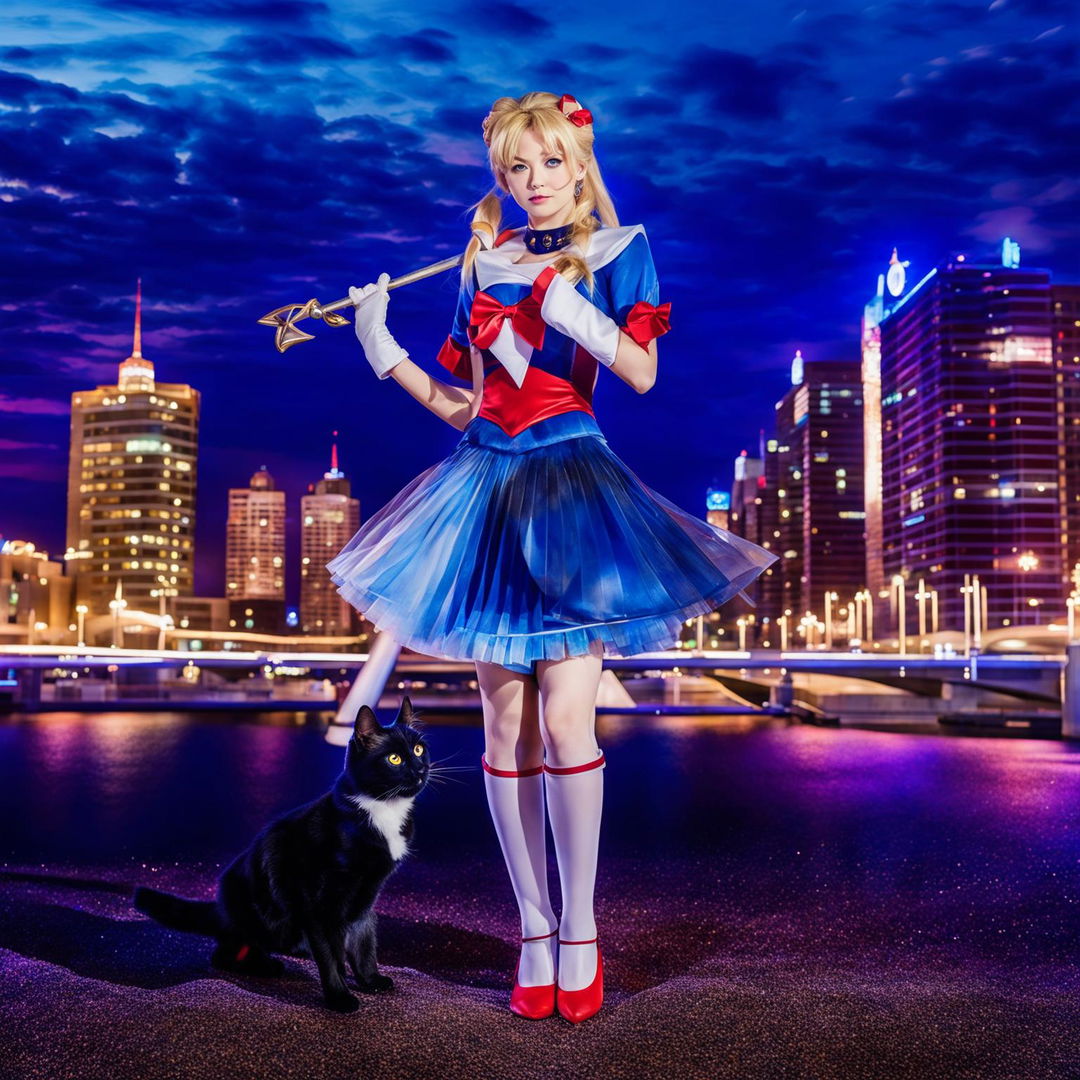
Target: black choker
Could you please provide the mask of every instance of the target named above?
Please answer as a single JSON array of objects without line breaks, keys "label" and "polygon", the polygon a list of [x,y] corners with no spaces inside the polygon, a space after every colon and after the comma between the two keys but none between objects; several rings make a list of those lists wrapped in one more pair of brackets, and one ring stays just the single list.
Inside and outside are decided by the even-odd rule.
[{"label": "black choker", "polygon": [[537,254],[545,254],[560,250],[570,245],[574,226],[572,224],[552,229],[543,229],[539,230],[526,227],[524,238],[525,245],[530,252]]}]

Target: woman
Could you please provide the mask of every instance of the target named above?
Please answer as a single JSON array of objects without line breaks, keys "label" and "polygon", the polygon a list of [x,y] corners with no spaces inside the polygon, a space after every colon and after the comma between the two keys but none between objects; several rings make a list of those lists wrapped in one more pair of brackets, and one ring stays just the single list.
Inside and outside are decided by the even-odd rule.
[{"label": "woman", "polygon": [[[386,329],[387,277],[352,293],[363,352],[380,378],[392,377],[423,405],[465,433],[451,456],[420,475],[369,521],[329,567],[341,593],[392,639],[429,655],[475,660],[485,725],[484,775],[489,806],[518,903],[523,941],[509,1008],[530,1019],[559,1014],[576,1023],[596,1013],[603,1000],[603,974],[593,910],[604,758],[596,743],[594,706],[604,655],[625,656],[672,646],[685,619],[716,609],[758,576],[776,556],[691,516],[647,488],[610,451],[590,407],[599,363],[643,394],[656,380],[656,338],[668,329],[668,305],[658,306],[658,284],[643,228],[620,227],[593,153],[593,117],[568,95],[533,93],[496,101],[482,127],[496,186],[476,207],[453,329],[438,357],[444,367],[472,385],[468,390],[433,378],[412,362]],[[544,814],[550,817],[564,903],[557,921],[547,891]],[[500,231],[504,192],[528,215],[528,228]]]}]

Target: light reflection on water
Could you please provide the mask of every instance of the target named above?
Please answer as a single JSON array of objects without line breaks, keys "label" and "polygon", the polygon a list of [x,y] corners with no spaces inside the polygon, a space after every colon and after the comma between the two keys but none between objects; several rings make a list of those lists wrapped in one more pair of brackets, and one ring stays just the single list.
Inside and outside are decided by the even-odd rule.
[{"label": "light reflection on water", "polygon": [[[599,740],[607,755],[603,849],[614,856],[703,858],[705,866],[756,866],[768,881],[804,876],[808,889],[831,875],[882,901],[917,878],[934,876],[940,887],[974,859],[988,884],[1015,865],[1076,877],[1080,808],[1080,745],[1031,739],[950,737],[803,726],[744,718],[602,716]],[[270,723],[174,714],[55,714],[0,724],[0,862],[84,865],[119,862],[225,861],[271,818],[326,791],[340,767],[343,753],[292,716],[269,717]],[[490,856],[493,842],[478,764],[483,735],[476,717],[431,717],[426,734],[434,757],[471,768],[454,782],[425,792],[417,807],[419,851],[427,858]]]}]

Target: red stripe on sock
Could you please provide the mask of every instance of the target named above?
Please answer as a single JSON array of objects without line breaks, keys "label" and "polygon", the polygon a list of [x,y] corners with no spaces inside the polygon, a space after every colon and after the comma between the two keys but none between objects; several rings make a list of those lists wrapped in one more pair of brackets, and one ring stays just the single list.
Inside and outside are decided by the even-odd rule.
[{"label": "red stripe on sock", "polygon": [[598,943],[598,937],[584,941],[571,941],[559,939],[559,945],[584,945]]},{"label": "red stripe on sock", "polygon": [[482,766],[485,771],[495,776],[511,778],[533,776],[541,774],[544,770],[544,766],[542,765],[535,768],[521,771],[505,770],[498,769],[490,766],[486,760],[486,756],[482,755]]},{"label": "red stripe on sock", "polygon": [[547,934],[530,937],[524,937],[521,939],[523,943],[541,940],[545,940],[556,935],[558,931],[557,927],[556,929]]},{"label": "red stripe on sock", "polygon": [[591,762],[576,766],[570,767],[556,767],[550,766],[545,763],[543,767],[546,772],[553,775],[570,775],[590,771],[602,767],[606,763],[602,751],[598,758]]}]

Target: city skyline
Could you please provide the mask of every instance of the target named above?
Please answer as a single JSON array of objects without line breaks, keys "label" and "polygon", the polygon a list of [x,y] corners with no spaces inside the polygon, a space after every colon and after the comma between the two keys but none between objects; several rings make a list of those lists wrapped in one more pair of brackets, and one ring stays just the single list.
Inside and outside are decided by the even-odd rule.
[{"label": "city skyline", "polygon": [[[969,352],[957,352],[957,361],[971,368],[968,381],[975,394],[970,405],[980,400],[979,386],[988,379],[999,381],[1004,370],[1009,381],[1002,388],[1011,387],[1014,376],[1007,373],[1016,366],[1022,390],[1031,381],[1024,369],[1046,368],[1046,374],[1037,376],[1048,390],[1040,395],[1053,407],[1030,412],[1027,404],[1020,408],[1028,423],[1013,433],[1021,418],[1008,422],[1000,437],[990,430],[985,434],[993,451],[995,438],[1007,437],[1010,454],[1046,453],[1062,421],[1065,426],[1059,437],[1060,451],[1050,453],[1055,461],[1061,454],[1062,483],[1040,473],[1038,487],[1060,511],[1064,528],[1061,553],[1050,554],[1049,534],[1034,546],[1044,554],[1040,562],[1051,574],[1042,587],[1051,612],[1059,614],[1065,593],[1058,595],[1075,538],[1066,551],[1064,515],[1074,516],[1079,499],[1072,480],[1065,484],[1067,447],[1075,441],[1080,415],[1074,416],[1074,355],[1078,321],[1074,318],[1080,286],[1054,284],[1045,272],[1018,269],[1021,252],[1013,241],[1006,239],[998,264],[959,261],[936,267],[917,284],[906,278],[903,264],[893,252],[887,291],[884,276],[879,279],[876,297],[867,306],[862,335],[864,354],[862,363],[804,358],[799,350],[791,364],[790,387],[776,404],[775,426],[763,425],[759,449],[765,459],[747,458],[745,453],[736,459],[732,476],[703,494],[708,501],[719,495],[736,510],[736,531],[780,553],[782,560],[762,582],[762,607],[758,613],[768,624],[784,611],[810,611],[823,587],[844,603],[855,590],[870,585],[870,593],[883,597],[887,592],[874,582],[892,580],[898,567],[881,565],[882,552],[868,556],[864,574],[854,568],[863,561],[853,546],[855,518],[861,531],[866,508],[880,500],[880,480],[868,483],[875,471],[868,466],[865,503],[863,499],[863,397],[867,398],[866,453],[880,457],[881,436],[871,433],[882,421],[879,325],[890,326],[924,306],[941,282],[946,305],[962,283],[971,300],[956,300],[958,314],[963,313],[957,349],[973,350],[971,361],[961,361]],[[103,597],[112,597],[117,575],[108,575],[110,557],[117,563],[118,529],[125,532],[124,545],[141,540],[153,550],[130,549],[130,554],[140,560],[166,559],[166,552],[156,550],[164,544],[183,549],[170,557],[182,559],[184,567],[144,561],[133,563],[151,574],[135,572],[125,584],[128,599],[144,609],[156,606],[139,592],[150,588],[149,597],[192,596],[193,568],[190,522],[195,516],[195,479],[199,471],[195,447],[201,395],[186,385],[156,383],[153,361],[142,355],[140,296],[137,290],[130,356],[119,363],[117,383],[72,394],[71,456],[69,469],[68,568],[79,577],[76,600],[95,609],[103,606]],[[309,564],[331,558],[356,530],[360,520],[357,500],[349,498],[351,484],[338,465],[337,431],[330,452],[330,468],[317,482],[309,482],[299,502],[301,522],[299,543],[285,544],[286,493],[279,490],[265,467],[256,471],[247,488],[228,488],[229,513],[225,548],[228,571],[223,589],[202,590],[205,597],[223,595],[244,604],[230,603],[230,626],[276,632],[284,630],[285,601],[298,602],[300,632],[318,632],[323,625],[349,627],[356,621],[335,596],[316,601],[313,589],[321,593],[328,589],[329,581],[313,581]],[[910,342],[907,380],[913,387],[926,379],[938,380],[936,361],[925,371],[921,370],[930,340],[917,322],[903,335]],[[340,500],[351,509],[343,517],[339,506],[321,508],[317,515],[321,523],[318,540],[312,545],[309,534],[314,504],[327,497]],[[128,517],[154,517],[154,536],[128,536]],[[285,595],[284,580],[286,570],[296,570],[297,560],[288,557],[289,549],[300,548],[299,571],[301,589]],[[1055,357],[1053,370],[1063,372],[1066,384],[1061,400],[1066,412],[1058,419],[1051,386],[1056,378],[1049,365]],[[180,538],[158,540],[156,518],[177,518],[171,529]],[[908,418],[930,432],[937,413],[920,414],[918,404]],[[910,399],[913,389],[901,394],[891,391],[883,400],[890,416],[896,401]],[[934,471],[928,457],[913,483],[925,486]],[[240,582],[242,577],[253,583],[260,573],[252,573],[252,564],[264,564],[260,575],[267,578],[249,592]],[[857,543],[862,552],[872,553],[870,521],[866,521],[867,536]],[[884,424],[886,459],[895,441],[890,422]],[[778,452],[791,458],[778,471],[770,465]],[[841,527],[830,524],[838,505],[845,504]],[[786,599],[773,598],[770,577],[775,577]],[[1022,578],[1029,584],[1035,580],[1031,565],[1024,564]],[[159,571],[184,571],[178,587],[176,578],[161,577]],[[979,497],[973,494],[958,505],[973,510]],[[831,559],[843,548],[843,567],[832,566]],[[105,504],[119,502],[114,489],[119,489],[122,510],[109,509]],[[820,443],[804,442],[820,426]],[[979,423],[973,410],[969,409],[964,424]],[[898,493],[894,479],[887,497],[895,502]],[[990,404],[989,430],[994,428],[995,405]],[[821,480],[815,480],[818,461],[824,462]],[[964,408],[956,403],[948,411],[950,417]],[[950,329],[957,318],[949,315],[943,326]],[[1011,482],[1018,489],[1030,486],[1014,478]],[[1038,528],[1055,531],[1049,519]],[[914,444],[900,447],[909,458]],[[978,486],[979,480],[972,474],[966,483]],[[971,303],[985,294],[977,311]],[[140,573],[151,583],[144,588],[140,583]],[[984,376],[978,364],[990,361]],[[316,607],[327,604],[332,606],[315,614]],[[173,581],[163,594],[161,582]],[[1016,612],[1009,601],[1006,606],[1015,619]],[[8,538],[34,542],[36,537]],[[1012,407],[1008,394],[1001,404]],[[1030,531],[1025,511],[1023,528]],[[933,311],[937,311],[943,300],[937,299]],[[1051,307],[1055,312],[1051,336]],[[942,566],[929,567],[931,574]],[[904,520],[903,529],[914,521]],[[1033,554],[1026,549],[1025,560]],[[1028,546],[1032,537],[1025,533]]]},{"label": "city skyline", "polygon": [[[297,2],[286,9],[197,2],[171,12],[128,0],[120,4],[64,3],[48,16],[17,2],[5,12],[0,84],[3,169],[5,371],[0,386],[0,480],[5,496],[4,535],[26,536],[64,505],[67,395],[100,380],[127,343],[135,278],[144,277],[144,322],[161,378],[197,386],[207,401],[201,428],[206,504],[196,530],[201,549],[221,535],[228,488],[264,465],[293,493],[323,471],[330,431],[341,430],[341,462],[372,511],[451,447],[458,436],[392,385],[374,381],[349,330],[319,327],[316,339],[279,357],[255,319],[283,302],[336,298],[384,269],[394,274],[461,250],[467,235],[465,208],[488,189],[478,123],[495,97],[538,87],[574,92],[596,118],[598,153],[622,220],[647,227],[674,329],[660,344],[660,379],[644,397],[602,376],[597,411],[612,445],[641,477],[693,512],[742,448],[752,451],[793,353],[833,361],[858,358],[858,320],[864,299],[895,246],[916,278],[955,251],[986,258],[1007,234],[1021,241],[1025,266],[1047,266],[1058,281],[1080,280],[1080,218],[1075,161],[1076,38],[1064,5],[964,4],[888,10],[836,3],[813,11],[777,2],[746,10],[689,7],[677,13],[589,8],[565,25],[514,4],[504,5],[473,48],[453,9]],[[452,274],[394,293],[389,324],[412,355],[433,373],[455,302]],[[499,61],[498,42],[526,32],[532,45],[513,67]],[[218,564],[195,590],[217,590],[224,569]],[[250,437],[253,427],[275,433],[271,452]],[[63,542],[56,526],[42,545],[58,552]],[[292,47],[272,50],[287,24]]]}]

